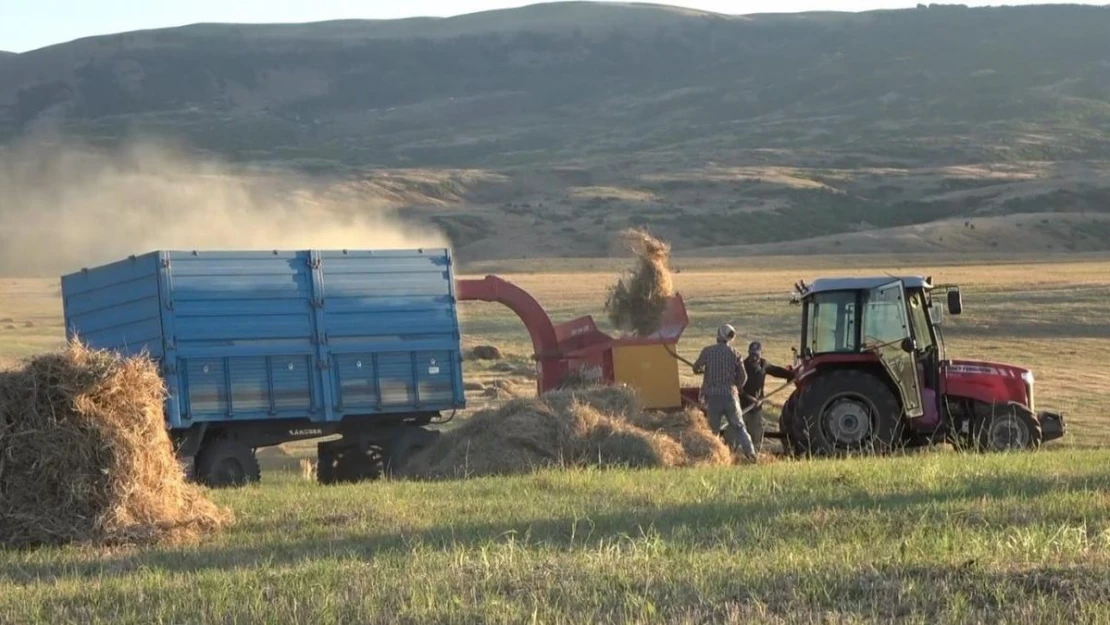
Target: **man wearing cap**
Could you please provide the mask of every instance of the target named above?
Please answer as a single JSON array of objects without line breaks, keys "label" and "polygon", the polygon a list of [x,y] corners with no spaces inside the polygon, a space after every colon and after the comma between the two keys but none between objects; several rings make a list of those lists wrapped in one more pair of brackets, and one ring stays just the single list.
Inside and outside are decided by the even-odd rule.
[{"label": "man wearing cap", "polygon": [[746,383],[746,374],[742,355],[730,345],[735,336],[735,329],[727,324],[718,328],[716,344],[705,347],[693,365],[693,372],[703,376],[701,394],[706,404],[709,423],[711,428],[715,433],[720,431],[721,421],[724,416],[735,435],[733,440],[739,442],[740,450],[748,460],[754,460],[756,456],[751,439],[740,416],[739,391]]},{"label": "man wearing cap", "polygon": [[789,381],[793,380],[794,374],[791,368],[785,368],[774,365],[766,361],[762,356],[762,347],[760,341],[750,343],[748,350],[748,355],[743,362],[746,376],[746,380],[742,387],[741,408],[747,412],[743,413],[743,419],[757,452],[761,448],[764,433],[762,411],[762,406],[758,405],[764,396],[764,383],[767,375]]}]

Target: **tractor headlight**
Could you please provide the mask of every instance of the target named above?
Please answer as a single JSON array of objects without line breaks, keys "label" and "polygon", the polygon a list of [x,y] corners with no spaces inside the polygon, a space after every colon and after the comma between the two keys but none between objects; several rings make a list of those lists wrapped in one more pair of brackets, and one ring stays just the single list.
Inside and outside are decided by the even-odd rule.
[{"label": "tractor headlight", "polygon": [[1034,401],[1034,393],[1033,389],[1034,381],[1034,377],[1031,371],[1024,371],[1021,375],[1026,387],[1028,406],[1030,410],[1035,410]]}]

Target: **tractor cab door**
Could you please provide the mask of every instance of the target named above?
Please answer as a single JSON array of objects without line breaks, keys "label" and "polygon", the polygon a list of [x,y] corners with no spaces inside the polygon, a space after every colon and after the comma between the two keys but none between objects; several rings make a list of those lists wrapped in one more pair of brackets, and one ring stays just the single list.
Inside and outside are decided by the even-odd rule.
[{"label": "tractor cab door", "polygon": [[863,318],[863,349],[876,354],[899,391],[906,416],[912,418],[920,417],[924,414],[921,388],[918,375],[917,359],[908,317],[905,292],[901,281],[896,280],[868,291]]}]

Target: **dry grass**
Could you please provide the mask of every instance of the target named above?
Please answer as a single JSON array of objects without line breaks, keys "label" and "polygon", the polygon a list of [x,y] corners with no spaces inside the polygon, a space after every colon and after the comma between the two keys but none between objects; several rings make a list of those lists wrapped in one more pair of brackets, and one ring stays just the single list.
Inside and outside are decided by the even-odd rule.
[{"label": "dry grass", "polygon": [[437,443],[411,460],[401,473],[410,477],[454,478],[527,473],[550,467],[619,466],[636,468],[653,467],[673,467],[728,464],[732,459],[723,442],[711,433],[705,420],[686,413],[670,415],[642,413],[631,389],[620,387],[596,387],[556,391],[537,398],[512,400],[500,408],[476,413],[459,427],[444,434]]},{"label": "dry grass", "polygon": [[62,352],[40,355],[21,368],[0,373],[0,545],[21,547],[74,542],[108,543],[171,542],[192,539],[221,527],[230,520],[228,513],[211,503],[200,488],[186,483],[163,422],[164,386],[153,362],[139,358],[127,359],[75,345]]},{"label": "dry grass", "polygon": [[627,276],[620,279],[610,288],[605,308],[611,322],[617,329],[632,332],[639,336],[648,336],[657,331],[668,300],[674,293],[671,271],[669,265],[670,245],[641,230],[628,229],[620,233],[620,240],[637,256],[637,263]]}]

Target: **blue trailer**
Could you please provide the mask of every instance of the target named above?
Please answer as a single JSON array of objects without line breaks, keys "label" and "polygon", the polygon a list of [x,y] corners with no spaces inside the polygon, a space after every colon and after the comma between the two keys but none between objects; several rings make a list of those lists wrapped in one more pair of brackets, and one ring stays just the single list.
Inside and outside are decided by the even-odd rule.
[{"label": "blue trailer", "polygon": [[414,250],[272,251],[157,251],[65,275],[61,282],[67,338],[128,355],[147,354],[157,362],[168,390],[165,406],[166,424],[182,458],[190,460],[195,479],[212,486],[235,485],[259,479],[257,448],[339,434],[341,438],[318,443],[318,480],[323,483],[374,479],[433,441],[437,432],[425,426],[465,406],[461,366],[462,360],[452,257],[446,249]]}]

